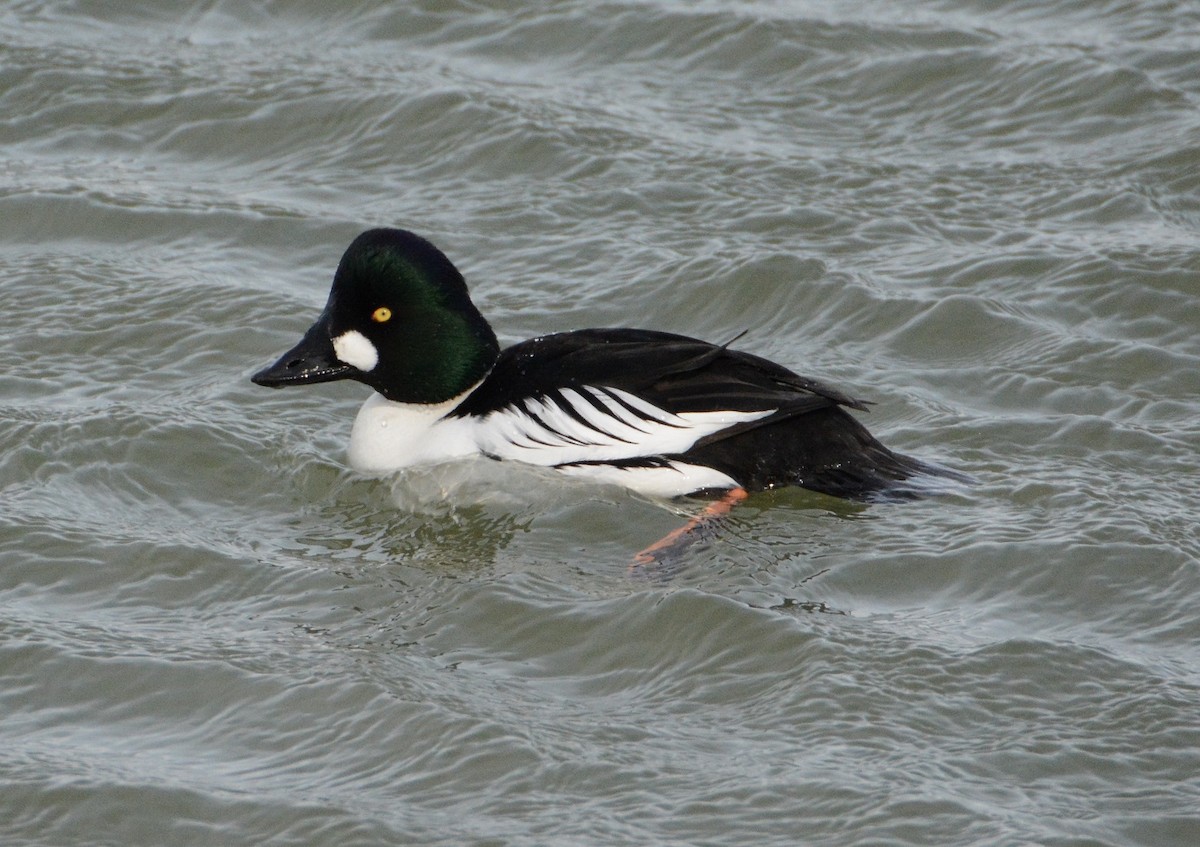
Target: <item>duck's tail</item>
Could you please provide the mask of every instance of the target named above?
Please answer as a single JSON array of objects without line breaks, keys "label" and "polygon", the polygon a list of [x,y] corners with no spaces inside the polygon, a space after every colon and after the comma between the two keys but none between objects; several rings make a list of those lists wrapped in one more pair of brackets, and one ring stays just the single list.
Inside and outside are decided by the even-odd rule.
[{"label": "duck's tail", "polygon": [[694,450],[689,455],[730,475],[750,491],[786,486],[796,486],[837,497],[859,501],[911,499],[959,490],[974,481],[968,474],[893,451],[877,440],[857,419],[840,407],[830,406],[753,429]]}]

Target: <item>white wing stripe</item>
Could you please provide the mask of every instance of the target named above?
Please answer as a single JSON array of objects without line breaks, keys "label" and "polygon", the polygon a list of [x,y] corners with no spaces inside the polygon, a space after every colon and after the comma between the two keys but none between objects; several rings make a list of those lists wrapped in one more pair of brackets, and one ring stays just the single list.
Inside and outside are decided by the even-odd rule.
[{"label": "white wing stripe", "polygon": [[[598,429],[601,433],[609,436],[609,443],[615,440],[625,443],[633,443],[637,437],[637,433],[628,431],[632,428],[619,418],[606,411],[602,411],[593,403],[573,389],[564,389],[561,393],[570,404],[572,409],[589,424]],[[642,435],[648,434],[643,430]]]},{"label": "white wing stripe", "polygon": [[595,398],[595,403],[599,403],[607,410],[609,414],[618,419],[636,431],[647,435],[650,431],[644,428],[645,419],[637,414],[630,408],[622,403],[611,389],[602,389],[591,387],[585,387],[588,394]]},{"label": "white wing stripe", "polygon": [[554,394],[524,400],[491,413],[476,424],[476,442],[484,453],[544,465],[558,465],[576,462],[600,462],[651,456],[685,453],[698,440],[735,424],[759,419],[773,413],[774,409],[744,412],[727,411],[671,413],[620,389],[585,387],[580,389],[565,388]]},{"label": "white wing stripe", "polygon": [[[526,422],[526,432],[535,427],[541,441],[558,446],[589,444],[591,441],[578,438],[556,426],[553,426],[546,421],[547,409],[544,405],[531,398],[523,402],[524,411],[521,415],[521,419]],[[520,410],[513,409],[519,414]]]},{"label": "white wing stripe", "polygon": [[686,422],[679,416],[658,407],[630,393],[619,389],[609,388],[605,391],[611,392],[613,396],[633,409],[647,421],[672,426],[686,426]]},{"label": "white wing stripe", "polygon": [[504,440],[513,446],[528,449],[546,449],[545,445],[540,444],[530,440],[529,423],[532,423],[526,415],[518,410],[514,409],[507,413],[494,415],[490,419],[490,424],[495,427],[495,435]]},{"label": "white wing stripe", "polygon": [[566,412],[554,399],[548,397],[526,401],[526,405],[540,422],[549,435],[561,443],[582,446],[605,444],[611,441],[604,434],[586,426]]}]

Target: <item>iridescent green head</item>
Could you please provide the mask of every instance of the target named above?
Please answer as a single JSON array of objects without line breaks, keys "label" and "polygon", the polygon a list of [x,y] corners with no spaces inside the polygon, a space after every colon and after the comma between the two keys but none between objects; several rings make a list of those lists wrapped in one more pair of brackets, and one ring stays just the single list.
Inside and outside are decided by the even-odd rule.
[{"label": "iridescent green head", "polygon": [[390,400],[407,403],[436,404],[461,394],[488,374],[500,351],[495,334],[471,301],[462,275],[438,248],[413,233],[397,229],[373,229],[359,235],[346,250],[338,266],[325,310],[299,343],[274,364],[251,377],[256,384],[273,387],[348,379],[362,381]]}]

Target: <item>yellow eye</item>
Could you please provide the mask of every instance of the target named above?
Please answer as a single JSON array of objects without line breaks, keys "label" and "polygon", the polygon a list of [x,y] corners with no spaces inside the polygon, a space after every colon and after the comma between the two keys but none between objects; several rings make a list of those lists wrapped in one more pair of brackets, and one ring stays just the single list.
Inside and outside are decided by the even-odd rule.
[{"label": "yellow eye", "polygon": [[371,316],[372,320],[378,323],[386,323],[392,316],[392,311],[387,306],[381,306],[374,311]]}]

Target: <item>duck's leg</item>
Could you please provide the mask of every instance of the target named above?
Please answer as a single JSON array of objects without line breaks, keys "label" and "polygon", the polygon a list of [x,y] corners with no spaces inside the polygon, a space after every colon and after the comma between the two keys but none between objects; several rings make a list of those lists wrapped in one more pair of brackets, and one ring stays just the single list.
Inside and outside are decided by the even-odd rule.
[{"label": "duck's leg", "polygon": [[653,564],[658,561],[665,553],[678,546],[688,543],[694,533],[728,514],[735,505],[748,497],[748,493],[744,488],[736,487],[725,492],[721,498],[710,503],[697,515],[692,518],[683,526],[675,530],[636,554],[630,566],[631,571]]}]

